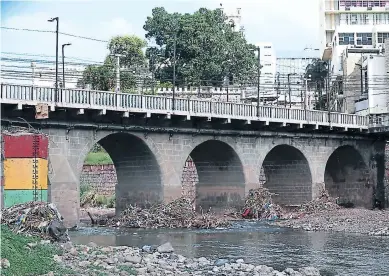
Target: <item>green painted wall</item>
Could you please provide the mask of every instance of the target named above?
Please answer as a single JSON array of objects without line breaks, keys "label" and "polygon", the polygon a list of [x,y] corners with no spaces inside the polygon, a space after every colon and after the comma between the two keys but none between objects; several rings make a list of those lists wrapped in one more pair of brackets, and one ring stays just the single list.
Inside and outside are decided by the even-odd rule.
[{"label": "green painted wall", "polygon": [[[13,205],[27,202],[32,201],[33,201],[33,190],[4,190],[4,207],[9,207]],[[47,201],[47,190],[38,190],[38,201]]]}]

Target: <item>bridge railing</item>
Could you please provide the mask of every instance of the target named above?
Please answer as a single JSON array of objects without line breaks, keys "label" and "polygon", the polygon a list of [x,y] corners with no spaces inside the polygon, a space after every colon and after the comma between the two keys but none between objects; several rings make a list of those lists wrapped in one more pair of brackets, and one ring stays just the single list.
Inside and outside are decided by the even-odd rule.
[{"label": "bridge railing", "polygon": [[[108,109],[120,111],[136,111],[160,113],[173,113],[173,102],[171,97],[133,94],[79,89],[58,89],[58,93],[55,93],[55,88],[9,84],[1,83],[1,98],[3,102],[32,104],[41,103],[56,104],[60,106],[72,108]],[[369,124],[369,120],[367,116],[360,116],[351,114],[337,113],[329,113],[325,111],[294,109],[282,107],[268,106],[254,106],[249,104],[182,98],[176,98],[174,104],[174,112],[178,114],[182,114],[214,117],[218,117],[254,120],[259,119],[267,121],[328,125],[343,127],[352,127],[367,128]]]}]

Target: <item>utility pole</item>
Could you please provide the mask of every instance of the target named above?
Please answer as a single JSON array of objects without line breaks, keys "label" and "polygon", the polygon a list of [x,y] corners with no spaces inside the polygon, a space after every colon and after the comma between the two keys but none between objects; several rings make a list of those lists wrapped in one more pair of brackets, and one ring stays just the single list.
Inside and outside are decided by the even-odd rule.
[{"label": "utility pole", "polygon": [[279,76],[280,78],[280,74],[281,73],[277,72],[277,89],[276,87],[277,94],[277,98],[276,103],[278,107],[279,90],[280,88],[280,81]]},{"label": "utility pole", "polygon": [[59,24],[59,17],[55,17],[48,20],[48,22],[51,22],[56,21],[56,71],[55,84],[55,88],[54,101],[57,102],[58,100],[58,44]]},{"label": "utility pole", "polygon": [[63,79],[62,84],[62,88],[65,88],[65,65],[64,58],[65,60],[64,51],[65,46],[69,46],[72,44],[70,43],[65,43],[67,44],[62,44],[62,77]]},{"label": "utility pole", "polygon": [[257,115],[259,118],[259,111],[260,95],[260,82],[261,66],[260,52],[260,48],[258,45],[257,49],[258,55],[258,62],[257,79]]},{"label": "utility pole", "polygon": [[174,112],[175,108],[175,91],[176,73],[176,47],[177,33],[175,33],[174,38],[173,56],[174,59],[173,64],[173,88],[172,93],[173,91],[172,100],[172,109]]},{"label": "utility pole", "polygon": [[31,99],[34,99],[35,81],[35,70],[36,66],[35,62],[31,62],[32,74],[32,92]]},{"label": "utility pole", "polygon": [[126,55],[120,54],[114,54],[111,56],[115,56],[117,60],[116,61],[116,87],[115,91],[116,93],[120,92],[120,57],[124,57]]}]

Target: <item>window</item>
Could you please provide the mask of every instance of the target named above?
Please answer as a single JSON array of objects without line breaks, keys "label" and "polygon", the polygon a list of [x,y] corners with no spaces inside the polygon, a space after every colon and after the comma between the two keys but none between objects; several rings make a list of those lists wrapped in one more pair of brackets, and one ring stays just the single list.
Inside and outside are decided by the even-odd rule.
[{"label": "window", "polygon": [[357,45],[372,45],[372,33],[357,33]]},{"label": "window", "polygon": [[386,40],[389,36],[389,33],[378,33],[377,35],[378,43],[383,43],[385,42],[385,38]]},{"label": "window", "polygon": [[270,46],[264,46],[265,49],[270,49],[272,47]]},{"label": "window", "polygon": [[356,44],[354,42],[354,33],[339,33],[339,45],[352,45]]},{"label": "window", "polygon": [[266,54],[263,56],[267,57],[271,57],[271,55],[270,54]]},{"label": "window", "polygon": [[271,64],[265,64],[265,66],[271,66]]}]

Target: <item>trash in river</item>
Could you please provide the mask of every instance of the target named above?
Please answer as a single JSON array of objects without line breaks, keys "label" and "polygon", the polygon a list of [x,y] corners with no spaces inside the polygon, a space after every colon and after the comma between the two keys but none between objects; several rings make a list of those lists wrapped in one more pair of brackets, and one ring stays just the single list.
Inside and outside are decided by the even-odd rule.
[{"label": "trash in river", "polygon": [[270,193],[268,189],[264,188],[259,188],[257,189],[253,189],[249,191],[249,195],[246,198],[244,208],[242,214],[243,218],[251,219],[252,218],[264,220],[276,220],[282,217],[283,213],[282,209],[279,205],[272,203],[272,195],[276,195],[274,193]]},{"label": "trash in river", "polygon": [[39,202],[26,202],[28,203],[18,204],[2,210],[1,223],[9,226],[14,232],[30,234],[30,235],[37,236],[54,241],[70,241],[67,229],[63,223],[63,218],[53,203]]},{"label": "trash in river", "polygon": [[198,214],[193,209],[192,203],[189,199],[182,197],[167,204],[161,203],[148,208],[143,209],[136,206],[130,206],[125,210],[121,214],[118,218],[110,219],[106,224],[113,226],[120,226],[132,228],[207,228],[228,227],[230,224],[226,218],[218,216],[210,212]]}]

